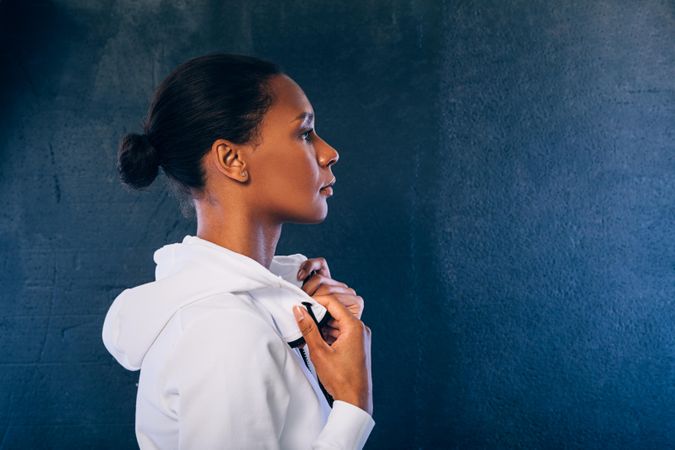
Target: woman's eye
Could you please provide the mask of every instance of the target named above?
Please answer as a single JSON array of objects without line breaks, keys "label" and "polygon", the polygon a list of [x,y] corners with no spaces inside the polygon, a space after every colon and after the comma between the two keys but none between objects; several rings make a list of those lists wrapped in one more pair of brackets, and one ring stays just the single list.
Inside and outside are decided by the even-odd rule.
[{"label": "woman's eye", "polygon": [[313,130],[314,129],[310,129],[303,133],[302,134],[303,140],[308,141],[308,142],[311,141],[311,138],[310,134]]}]

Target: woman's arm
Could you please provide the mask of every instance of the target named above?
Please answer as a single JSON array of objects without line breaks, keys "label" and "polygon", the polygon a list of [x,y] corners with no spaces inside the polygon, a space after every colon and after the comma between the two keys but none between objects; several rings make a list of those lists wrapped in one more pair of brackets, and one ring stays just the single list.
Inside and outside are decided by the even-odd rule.
[{"label": "woman's arm", "polygon": [[[178,374],[179,406],[180,448],[254,448],[279,449],[281,435],[287,417],[291,391],[285,372],[285,364],[291,364],[285,344],[276,334],[269,324],[254,313],[243,309],[221,309],[190,322],[176,349],[176,370]],[[372,417],[365,411],[349,403],[336,401],[325,426],[312,444],[313,449],[353,449],[362,447],[374,425]]]}]

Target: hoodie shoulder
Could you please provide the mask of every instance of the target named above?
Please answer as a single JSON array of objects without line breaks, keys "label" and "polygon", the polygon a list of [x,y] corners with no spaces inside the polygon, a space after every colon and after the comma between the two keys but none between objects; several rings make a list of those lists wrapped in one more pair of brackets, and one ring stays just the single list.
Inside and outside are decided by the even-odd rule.
[{"label": "hoodie shoulder", "polygon": [[154,342],[170,320],[182,309],[206,299],[213,299],[222,305],[248,309],[253,308],[246,296],[231,292],[216,284],[209,284],[206,279],[201,283],[195,283],[197,277],[188,270],[172,276],[123,290],[114,300],[105,317],[102,333],[102,339],[106,348],[122,366],[129,370],[139,370],[144,357]]},{"label": "hoodie shoulder", "polygon": [[[179,322],[179,329],[182,332],[206,322],[216,320],[220,318],[235,317],[239,318],[238,322],[238,329],[244,329],[249,327],[252,322],[259,324],[264,323],[269,335],[277,335],[272,321],[267,319],[266,314],[246,295],[236,295],[232,293],[223,293],[204,298],[185,307],[180,310],[177,315]],[[227,330],[223,329],[223,334],[236,338],[240,333],[236,330]]]}]

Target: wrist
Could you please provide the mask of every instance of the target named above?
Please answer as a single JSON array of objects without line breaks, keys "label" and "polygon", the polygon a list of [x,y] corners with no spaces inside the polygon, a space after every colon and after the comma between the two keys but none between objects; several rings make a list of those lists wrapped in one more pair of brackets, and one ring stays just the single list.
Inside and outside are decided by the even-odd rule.
[{"label": "wrist", "polygon": [[373,407],[372,402],[372,397],[368,394],[364,395],[354,394],[343,395],[335,396],[334,399],[343,401],[351,404],[356,406],[365,411],[372,416]]}]

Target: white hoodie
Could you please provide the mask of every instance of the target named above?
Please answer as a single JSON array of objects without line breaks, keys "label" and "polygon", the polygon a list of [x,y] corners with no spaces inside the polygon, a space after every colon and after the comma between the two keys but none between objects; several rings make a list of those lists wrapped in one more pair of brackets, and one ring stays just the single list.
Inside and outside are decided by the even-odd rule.
[{"label": "white hoodie", "polygon": [[269,270],[253,259],[195,236],[186,235],[182,242],[163,246],[154,253],[155,281],[124,290],[114,301],[106,315],[102,335],[105,346],[121,365],[130,370],[141,370],[136,401],[136,436],[141,449],[359,449],[363,447],[375,423],[367,411],[347,402],[335,400],[331,409],[319,385],[310,358],[309,371],[295,346],[302,336],[292,313],[292,305],[308,301],[317,320],[324,319],[327,310],[301,289],[302,281],[295,278],[300,264],[308,258],[301,254],[274,256]]}]

